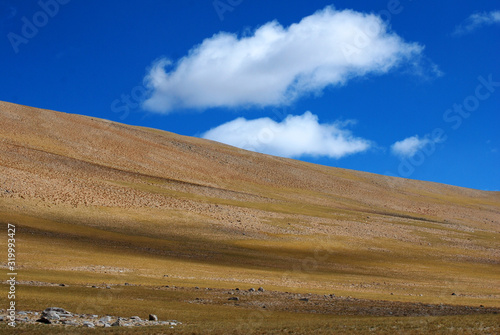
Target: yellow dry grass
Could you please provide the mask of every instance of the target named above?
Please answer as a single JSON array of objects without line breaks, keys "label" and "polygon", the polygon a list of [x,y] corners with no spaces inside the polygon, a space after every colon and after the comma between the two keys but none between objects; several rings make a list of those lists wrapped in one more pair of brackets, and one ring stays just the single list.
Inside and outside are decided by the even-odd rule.
[{"label": "yellow dry grass", "polygon": [[[178,333],[294,333],[369,332],[386,333],[402,330],[406,333],[425,331],[445,333],[455,326],[475,330],[496,326],[492,315],[449,316],[405,318],[348,316],[341,318],[331,314],[277,311],[265,315],[258,306],[242,308],[221,303],[203,305],[190,303],[198,293],[190,290],[168,291],[157,289],[165,285],[189,288],[240,289],[263,286],[267,291],[337,295],[383,301],[500,307],[500,196],[498,192],[484,192],[425,182],[389,179],[382,176],[326,167],[248,152],[212,142],[149,129],[116,124],[95,119],[29,108],[0,102],[0,228],[5,232],[7,223],[16,225],[20,309],[36,310],[55,305],[77,312],[123,315],[154,313],[165,319],[178,319],[185,324]],[[237,320],[247,320],[252,312],[265,320],[239,329]],[[44,328],[28,326],[26,333],[40,334]],[[111,285],[112,289],[91,289],[92,285]],[[0,239],[0,249],[6,249],[6,239]]]}]

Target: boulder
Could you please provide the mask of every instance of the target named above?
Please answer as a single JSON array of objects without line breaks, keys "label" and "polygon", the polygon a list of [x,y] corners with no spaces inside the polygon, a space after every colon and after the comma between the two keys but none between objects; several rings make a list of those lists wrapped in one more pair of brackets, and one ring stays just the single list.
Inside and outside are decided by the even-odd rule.
[{"label": "boulder", "polygon": [[59,314],[60,313],[64,314],[68,314],[69,312],[62,308],[56,307],[48,307],[50,308],[46,308],[42,313],[43,314],[50,312],[55,312]]},{"label": "boulder", "polygon": [[149,314],[149,321],[158,321],[158,317],[154,314]]}]

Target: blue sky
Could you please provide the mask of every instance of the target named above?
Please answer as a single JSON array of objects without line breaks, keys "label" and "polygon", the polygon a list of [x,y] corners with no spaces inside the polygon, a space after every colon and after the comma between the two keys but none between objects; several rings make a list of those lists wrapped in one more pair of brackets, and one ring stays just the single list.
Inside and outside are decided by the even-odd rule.
[{"label": "blue sky", "polygon": [[56,0],[26,1],[0,0],[0,100],[38,107],[92,116],[130,124],[157,128],[185,135],[209,138],[256,151],[332,166],[487,190],[500,190],[500,2],[496,1],[312,1],[211,0],[187,1],[102,1]]}]

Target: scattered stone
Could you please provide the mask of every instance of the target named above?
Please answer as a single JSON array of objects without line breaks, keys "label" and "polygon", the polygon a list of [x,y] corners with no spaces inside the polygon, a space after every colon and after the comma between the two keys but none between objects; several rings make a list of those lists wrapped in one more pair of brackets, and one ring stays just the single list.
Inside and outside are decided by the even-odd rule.
[{"label": "scattered stone", "polygon": [[251,292],[255,292],[255,289],[253,288],[251,288],[247,291]]},{"label": "scattered stone", "polygon": [[60,316],[54,311],[50,311],[46,313],[43,314],[46,319],[53,320],[59,320],[60,318]]},{"label": "scattered stone", "polygon": [[58,314],[72,314],[62,308],[56,307],[48,307],[50,308],[46,308],[42,313],[42,315],[46,314],[50,312],[54,312]]},{"label": "scattered stone", "polygon": [[124,324],[123,320],[119,319],[117,320],[112,324],[110,325],[113,327],[120,327],[124,326]]},{"label": "scattered stone", "polygon": [[111,287],[110,286],[106,286],[106,289],[111,289]]},{"label": "scattered stone", "polygon": [[129,318],[132,320],[138,321],[142,321],[142,319],[138,316],[133,316]]},{"label": "scattered stone", "polygon": [[195,289],[199,289],[198,285],[197,287],[196,285]]},{"label": "scattered stone", "polygon": [[97,288],[97,286],[93,285],[92,284],[92,288]]},{"label": "scattered stone", "polygon": [[307,302],[310,300],[307,298],[301,298],[298,300]]},{"label": "scattered stone", "polygon": [[127,283],[124,283],[125,286],[129,286],[130,284],[126,282]]},{"label": "scattered stone", "polygon": [[237,297],[231,297],[229,298],[228,299],[228,300],[233,301],[239,301],[239,298]]},{"label": "scattered stone", "polygon": [[234,290],[238,291],[241,289],[237,288]]},{"label": "scattered stone", "polygon": [[61,323],[65,325],[73,326],[77,326],[78,324],[77,322],[70,320],[63,320]]},{"label": "scattered stone", "polygon": [[44,317],[40,317],[42,318],[36,320],[36,322],[42,323],[45,324],[51,324],[52,322],[48,319]]},{"label": "scattered stone", "polygon": [[103,317],[98,321],[102,323],[107,323],[111,322],[111,317],[109,316],[104,316],[106,317]]},{"label": "scattered stone", "polygon": [[27,315],[28,313],[24,311],[20,311],[16,314],[21,315]]},{"label": "scattered stone", "polygon": [[154,314],[149,314],[149,321],[158,321],[158,317]]},{"label": "scattered stone", "polygon": [[95,326],[95,324],[91,322],[88,321],[84,321],[82,325],[85,327],[92,328],[96,327]]},{"label": "scattered stone", "polygon": [[59,286],[63,287],[67,286],[63,283],[59,284]]},{"label": "scattered stone", "polygon": [[264,288],[263,287],[259,287],[258,290],[260,292],[264,292]]},{"label": "scattered stone", "polygon": [[456,293],[453,293],[450,295],[455,296],[456,296]]}]

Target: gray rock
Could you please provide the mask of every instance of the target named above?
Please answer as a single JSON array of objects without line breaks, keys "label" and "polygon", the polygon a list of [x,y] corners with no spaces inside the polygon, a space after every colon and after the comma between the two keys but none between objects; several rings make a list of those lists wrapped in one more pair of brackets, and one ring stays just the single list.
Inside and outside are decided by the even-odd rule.
[{"label": "gray rock", "polygon": [[123,320],[119,319],[117,320],[112,324],[110,325],[113,327],[119,327],[124,326],[124,324]]},{"label": "gray rock", "polygon": [[149,314],[149,321],[158,321],[158,319],[157,315],[153,314]]},{"label": "gray rock", "polygon": [[95,324],[91,322],[87,321],[85,321],[85,323],[84,321],[82,325],[85,327],[92,328],[96,327],[95,326]]},{"label": "gray rock", "polygon": [[112,326],[108,323],[104,323],[103,327],[106,328],[110,327]]},{"label": "gray rock", "polygon": [[264,288],[263,287],[259,287],[258,290],[260,292],[264,292]]},{"label": "gray rock", "polygon": [[129,318],[132,320],[138,321],[142,321],[142,319],[138,316],[133,316]]},{"label": "gray rock", "polygon": [[72,320],[63,320],[61,323],[65,325],[76,326],[78,325],[78,323]]},{"label": "gray rock", "polygon": [[54,311],[50,311],[48,312],[44,312],[44,317],[50,320],[59,320],[60,318],[59,314]]},{"label": "gray rock", "polygon": [[307,298],[302,298],[298,300],[307,302],[310,300]]},{"label": "gray rock", "polygon": [[42,313],[42,314],[50,312],[55,312],[59,314],[60,313],[65,314],[69,313],[69,312],[62,308],[56,307],[48,307],[50,308],[46,308]]},{"label": "gray rock", "polygon": [[231,297],[227,300],[234,301],[239,301],[239,298],[237,297]]},{"label": "gray rock", "polygon": [[20,311],[16,314],[21,315],[27,315],[28,313],[24,311]]},{"label": "gray rock", "polygon": [[104,323],[109,323],[111,321],[111,317],[109,316],[104,316],[106,317],[101,317],[103,318],[99,319],[99,322]]},{"label": "gray rock", "polygon": [[255,292],[255,289],[253,288],[251,288],[247,291],[251,292]]}]

